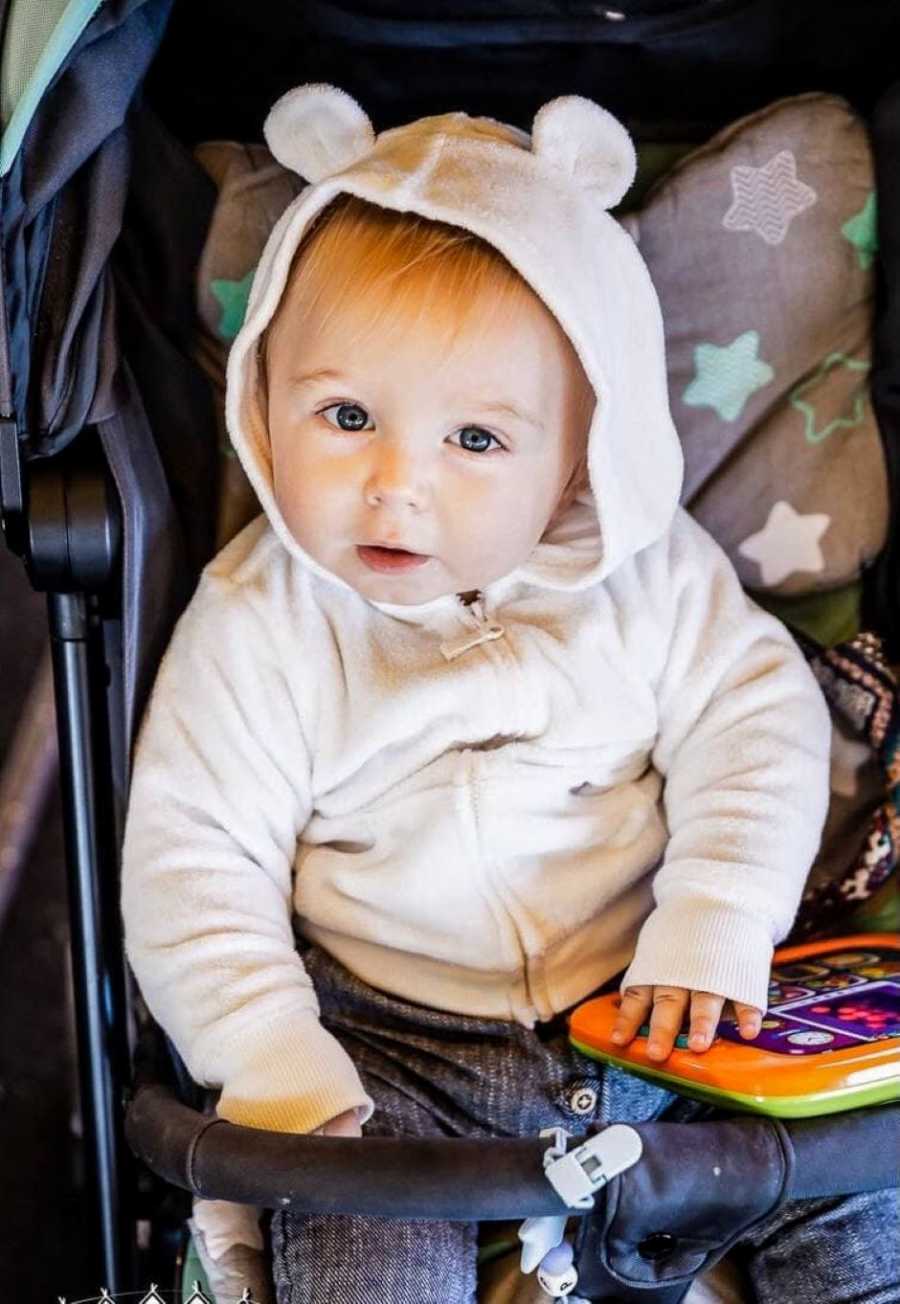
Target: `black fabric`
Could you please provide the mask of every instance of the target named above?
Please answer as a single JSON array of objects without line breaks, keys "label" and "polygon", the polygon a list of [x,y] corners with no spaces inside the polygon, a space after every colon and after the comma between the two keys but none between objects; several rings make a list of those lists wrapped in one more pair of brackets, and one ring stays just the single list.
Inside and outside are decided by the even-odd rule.
[{"label": "black fabric", "polygon": [[863,613],[864,625],[884,634],[889,660],[900,663],[900,524],[900,414],[900,81],[880,99],[871,125],[876,177],[878,245],[876,303],[871,391],[874,409],[884,444],[891,499],[891,516],[894,526],[886,548],[865,579]]},{"label": "black fabric", "polygon": [[778,1121],[767,1119],[718,1120],[715,1146],[698,1147],[697,1123],[680,1124],[667,1121],[642,1125],[643,1154],[641,1162],[610,1184],[600,1212],[583,1219],[576,1244],[580,1291],[594,1300],[628,1300],[645,1298],[652,1287],[669,1286],[672,1293],[651,1297],[663,1304],[680,1299],[695,1275],[715,1263],[744,1232],[769,1214],[784,1198],[794,1164],[790,1139]]},{"label": "black fabric", "polygon": [[792,1120],[788,1127],[794,1158],[786,1185],[785,1198],[801,1200],[834,1193],[839,1184],[847,1191],[861,1192],[882,1189],[897,1182],[897,1140],[900,1121],[900,1102],[875,1107],[868,1107],[826,1117]]},{"label": "black fabric", "polygon": [[[579,1228],[576,1245],[580,1292],[591,1299],[678,1304],[696,1275],[708,1270],[752,1230],[764,1226],[768,1217],[798,1201],[829,1198],[848,1193],[891,1189],[896,1181],[896,1130],[900,1109],[895,1103],[828,1116],[786,1120],[762,1117],[728,1118],[709,1106],[705,1122],[676,1123],[677,1105],[661,1121],[639,1124],[643,1145],[642,1160],[611,1183],[596,1214],[588,1214]],[[698,1127],[707,1132],[698,1145]]]},{"label": "black fabric", "polygon": [[49,241],[42,284],[35,286],[34,303],[29,305],[28,317],[32,325],[31,379],[26,409],[26,428],[32,450],[44,453],[60,450],[88,423],[103,419],[115,409],[113,386],[119,356],[105,264],[120,229],[129,163],[126,133],[118,128],[95,154],[89,166],[80,168],[55,197],[39,211],[38,224]]},{"label": "black fabric", "polygon": [[698,3],[649,3],[645,0],[498,0],[489,6],[473,0],[345,0],[293,0],[193,0],[178,4],[148,85],[157,108],[173,131],[188,143],[217,138],[259,140],[265,115],[277,95],[304,81],[331,81],[358,98],[379,130],[420,115],[465,108],[529,127],[536,108],[556,94],[579,93],[595,98],[623,119],[640,138],[701,139],[737,115],[762,106],[776,97],[812,89],[843,93],[866,114],[895,75],[900,8],[883,0],[859,0],[851,5],[828,0],[704,0]]},{"label": "black fabric", "polygon": [[196,272],[217,197],[214,183],[183,147],[164,129],[147,105],[137,105],[129,126],[132,172],[123,230],[112,260],[117,291],[120,346],[134,376],[171,495],[187,571],[194,579],[214,550],[218,480],[217,430],[213,390],[191,355],[196,331]]},{"label": "black fabric", "polygon": [[119,488],[126,525],[123,608],[123,723],[127,745],[161,652],[199,571],[213,551],[217,491],[216,425],[211,390],[189,355],[195,321],[194,270],[204,242],[215,198],[215,186],[185,150],[140,107],[139,87],[159,43],[173,0],[108,0],[87,27],[44,95],[9,174],[0,183],[4,326],[0,349],[3,412],[15,414],[26,459],[62,452],[86,427],[98,427]]},{"label": "black fabric", "polygon": [[9,173],[0,182],[5,333],[8,341],[11,392],[0,397],[17,419],[28,456],[52,454],[65,446],[86,423],[107,415],[115,406],[111,388],[117,360],[98,348],[102,337],[111,343],[105,267],[121,226],[128,176],[124,124],[133,96],[159,44],[172,0],[107,0],[76,44],[43,97]]}]

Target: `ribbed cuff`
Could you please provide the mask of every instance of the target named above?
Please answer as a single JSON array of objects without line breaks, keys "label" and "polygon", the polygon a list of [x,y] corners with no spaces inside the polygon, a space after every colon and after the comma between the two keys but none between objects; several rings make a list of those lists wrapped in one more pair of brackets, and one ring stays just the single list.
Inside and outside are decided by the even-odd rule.
[{"label": "ribbed cuff", "polygon": [[239,1125],[287,1133],[308,1133],[348,1110],[359,1109],[361,1123],[373,1114],[374,1104],[365,1091],[352,1060],[334,1036],[325,1029],[314,1012],[301,1010],[282,1017],[231,1043],[221,1057],[223,1089],[217,1108],[218,1116]]},{"label": "ribbed cuff", "polygon": [[681,897],[658,906],[642,927],[633,959],[622,981],[622,987],[637,985],[671,985],[695,991],[707,991],[766,1011],[768,1000],[768,986],[773,947],[770,926],[758,917],[700,899]]}]

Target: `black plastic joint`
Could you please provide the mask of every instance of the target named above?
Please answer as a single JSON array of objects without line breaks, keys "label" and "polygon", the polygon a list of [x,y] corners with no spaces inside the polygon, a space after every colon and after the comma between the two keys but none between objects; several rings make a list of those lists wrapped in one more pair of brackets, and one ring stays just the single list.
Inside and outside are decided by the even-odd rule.
[{"label": "black plastic joint", "polygon": [[0,416],[0,516],[9,547],[21,554],[24,538],[24,485],[18,426],[16,418]]}]

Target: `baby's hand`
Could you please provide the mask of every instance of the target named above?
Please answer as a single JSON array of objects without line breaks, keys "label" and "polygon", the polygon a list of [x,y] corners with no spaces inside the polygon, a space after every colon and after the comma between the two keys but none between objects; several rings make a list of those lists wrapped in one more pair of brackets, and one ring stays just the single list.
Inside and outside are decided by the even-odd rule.
[{"label": "baby's hand", "polygon": [[[707,992],[693,991],[679,987],[646,985],[625,988],[612,1034],[612,1041],[623,1046],[631,1042],[640,1027],[649,1020],[650,1029],[647,1048],[648,1058],[661,1061],[667,1058],[684,1023],[686,1012],[690,1008],[689,1050],[702,1053],[710,1046],[723,1009],[724,998]],[[742,1038],[751,1039],[759,1035],[762,1013],[754,1007],[734,1002],[734,1009]]]},{"label": "baby's hand", "polygon": [[313,1131],[312,1135],[329,1135],[351,1137],[362,1137],[362,1131],[358,1109],[354,1108],[335,1117]]}]

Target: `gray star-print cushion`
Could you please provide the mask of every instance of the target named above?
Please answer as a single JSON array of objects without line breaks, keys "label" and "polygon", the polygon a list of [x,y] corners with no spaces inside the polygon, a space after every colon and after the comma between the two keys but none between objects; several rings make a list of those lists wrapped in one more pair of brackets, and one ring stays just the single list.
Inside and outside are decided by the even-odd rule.
[{"label": "gray star-print cushion", "polygon": [[872,156],[864,124],[843,99],[812,92],[782,100],[734,123],[682,158],[641,196],[635,211],[618,213],[649,266],[664,312],[671,407],[687,458],[683,502],[727,551],[747,589],[792,596],[834,589],[854,580],[885,543],[888,520],[888,490],[882,445],[868,394],[874,284],[875,202]]}]

